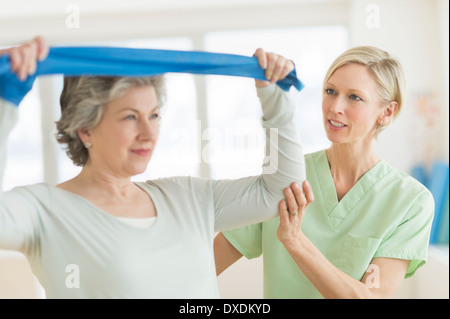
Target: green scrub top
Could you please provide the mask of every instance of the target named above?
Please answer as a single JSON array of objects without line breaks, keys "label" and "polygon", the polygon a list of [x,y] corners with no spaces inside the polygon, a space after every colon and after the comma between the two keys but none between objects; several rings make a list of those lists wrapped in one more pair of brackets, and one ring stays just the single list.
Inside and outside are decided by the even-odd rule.
[{"label": "green scrub top", "polygon": [[[384,257],[411,260],[405,278],[412,276],[418,268],[425,264],[434,209],[434,201],[430,192],[421,184],[413,178],[401,172],[382,160],[362,176],[359,180],[339,202],[336,192],[325,150],[305,155],[307,178],[311,185],[316,199],[310,204],[304,216],[302,227],[303,232],[331,263],[344,272],[357,280],[361,280],[372,259],[376,257]],[[323,298],[302,272],[277,238],[276,234],[279,223],[279,217],[265,222],[224,232],[224,236],[246,257],[250,259],[263,255],[264,291],[264,298]]]}]

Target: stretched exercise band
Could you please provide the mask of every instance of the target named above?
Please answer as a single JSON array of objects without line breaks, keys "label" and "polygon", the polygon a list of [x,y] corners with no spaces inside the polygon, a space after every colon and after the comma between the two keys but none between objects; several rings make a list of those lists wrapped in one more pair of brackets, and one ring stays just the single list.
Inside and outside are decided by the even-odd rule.
[{"label": "stretched exercise band", "polygon": [[[16,105],[20,103],[26,93],[30,90],[36,76],[44,75],[61,74],[68,76],[150,76],[168,73],[210,74],[248,77],[260,80],[265,80],[264,71],[259,65],[256,57],[251,57],[229,54],[193,51],[158,50],[150,49],[139,49],[115,47],[51,47],[48,57],[44,61],[38,62],[36,74],[28,78],[23,83],[17,79],[17,75],[10,71],[11,67],[8,55],[0,56],[0,96]],[[277,83],[283,90],[288,91],[292,85],[300,91],[303,87],[294,70],[283,80]]]}]

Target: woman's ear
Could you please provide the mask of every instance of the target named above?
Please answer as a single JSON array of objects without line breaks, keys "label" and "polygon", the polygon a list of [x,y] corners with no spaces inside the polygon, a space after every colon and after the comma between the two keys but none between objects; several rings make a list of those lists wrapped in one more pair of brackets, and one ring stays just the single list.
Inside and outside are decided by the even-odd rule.
[{"label": "woman's ear", "polygon": [[380,118],[379,124],[382,125],[386,125],[391,122],[398,109],[398,103],[394,101],[391,101],[384,109],[384,110]]},{"label": "woman's ear", "polygon": [[[92,145],[90,139],[90,134],[88,129],[77,129],[77,133],[82,143],[88,148]],[[89,147],[87,146],[88,144],[89,146]]]}]

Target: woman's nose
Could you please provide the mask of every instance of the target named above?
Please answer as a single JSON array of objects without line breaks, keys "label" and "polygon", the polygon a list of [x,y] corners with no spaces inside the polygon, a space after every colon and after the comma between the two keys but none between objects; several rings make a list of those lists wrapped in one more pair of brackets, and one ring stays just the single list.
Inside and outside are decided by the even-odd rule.
[{"label": "woman's nose", "polygon": [[338,97],[337,98],[333,100],[330,107],[330,111],[336,114],[343,114],[345,107],[345,103],[342,98]]},{"label": "woman's nose", "polygon": [[157,138],[157,137],[159,133],[159,126],[156,120],[148,120],[147,121],[143,121],[140,126],[140,128],[139,137],[144,140],[151,140]]}]

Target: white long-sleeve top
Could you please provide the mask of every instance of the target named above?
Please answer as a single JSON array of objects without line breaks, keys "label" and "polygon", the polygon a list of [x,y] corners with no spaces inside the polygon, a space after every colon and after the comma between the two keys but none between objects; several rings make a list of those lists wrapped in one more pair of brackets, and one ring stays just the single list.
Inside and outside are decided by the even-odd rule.
[{"label": "white long-sleeve top", "polygon": [[[157,213],[156,222],[150,227],[138,228],[125,223],[94,205],[85,198],[52,185],[44,183],[16,188],[0,195],[0,249],[20,250],[25,254],[34,273],[44,288],[48,298],[220,298],[217,284],[213,251],[213,238],[215,232],[263,221],[278,216],[278,202],[284,198],[283,189],[295,181],[300,182],[305,179],[304,157],[293,120],[295,105],[287,92],[282,91],[277,85],[257,89],[263,112],[262,123],[264,128],[276,128],[278,135],[270,140],[270,144],[275,151],[270,157],[271,166],[261,175],[232,180],[209,180],[191,177],[172,177],[135,183],[150,195],[155,205]],[[0,101],[0,165],[4,166],[7,137],[17,118],[17,108],[4,101]]]}]

